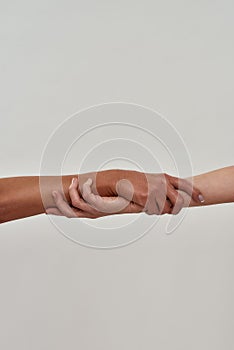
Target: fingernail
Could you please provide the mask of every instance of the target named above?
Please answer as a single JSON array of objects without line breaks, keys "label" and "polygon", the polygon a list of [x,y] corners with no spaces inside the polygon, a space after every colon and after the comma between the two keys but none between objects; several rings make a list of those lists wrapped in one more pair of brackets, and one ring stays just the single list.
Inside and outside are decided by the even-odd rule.
[{"label": "fingernail", "polygon": [[202,203],[206,201],[205,200],[202,194],[199,194],[198,199],[199,197],[199,201]]},{"label": "fingernail", "polygon": [[58,192],[54,191],[53,190],[52,195],[56,200],[57,196],[57,193]]},{"label": "fingernail", "polygon": [[72,183],[73,185],[76,180],[76,178],[72,178]]}]

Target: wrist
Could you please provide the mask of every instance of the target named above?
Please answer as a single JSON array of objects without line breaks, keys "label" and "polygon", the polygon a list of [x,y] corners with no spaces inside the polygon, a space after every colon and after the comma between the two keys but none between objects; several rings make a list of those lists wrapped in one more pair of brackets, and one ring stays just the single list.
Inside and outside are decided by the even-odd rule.
[{"label": "wrist", "polygon": [[97,189],[98,193],[102,196],[120,196],[128,200],[132,200],[136,202],[141,202],[140,197],[146,193],[147,193],[147,181],[146,174],[138,171],[133,170],[117,169],[112,170],[108,170],[97,173]]},{"label": "wrist", "polygon": [[96,173],[96,189],[97,193],[101,196],[118,196],[117,190],[116,186],[118,182],[126,177],[126,170],[118,169],[109,169],[111,170],[107,170],[101,171]]}]

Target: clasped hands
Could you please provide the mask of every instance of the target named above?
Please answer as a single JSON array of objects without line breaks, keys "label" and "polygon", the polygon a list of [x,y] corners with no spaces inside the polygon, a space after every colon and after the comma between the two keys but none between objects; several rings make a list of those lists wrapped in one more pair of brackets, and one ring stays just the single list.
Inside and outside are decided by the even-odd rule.
[{"label": "clasped hands", "polygon": [[126,170],[105,170],[107,171],[96,172],[74,176],[69,187],[69,196],[65,196],[59,191],[53,191],[54,207],[50,207],[46,209],[46,214],[61,215],[70,218],[80,217],[85,218],[96,218],[116,214],[144,212],[149,215],[178,214],[184,206],[189,206],[189,201],[194,201],[198,203],[204,202],[204,198],[198,188],[194,188],[190,180],[178,178],[164,173],[157,174]]}]

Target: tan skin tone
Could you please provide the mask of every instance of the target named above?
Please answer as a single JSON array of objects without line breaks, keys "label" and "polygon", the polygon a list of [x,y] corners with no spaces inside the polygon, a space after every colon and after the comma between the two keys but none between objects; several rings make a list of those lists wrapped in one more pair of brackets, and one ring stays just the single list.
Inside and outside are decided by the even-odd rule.
[{"label": "tan skin tone", "polygon": [[[177,203],[169,209],[167,213],[176,214],[180,211],[181,207],[191,207],[201,205],[208,205],[234,202],[234,166],[224,168],[216,170],[187,179],[191,183],[193,183],[196,188],[199,188],[204,195],[205,199],[206,200],[198,201],[194,192],[194,199],[191,200],[190,195],[184,191],[178,190]],[[69,195],[71,199],[73,207],[71,208],[63,197],[59,192],[56,192],[54,198],[56,207],[46,209],[48,214],[60,215],[64,215],[68,217],[82,217],[83,213],[82,210],[84,205],[90,204],[91,207],[96,209],[96,212],[91,212],[85,217],[96,218],[105,215],[108,209],[117,211],[117,205],[114,203],[112,208],[107,200],[92,192],[92,179],[88,180],[83,186],[82,193],[83,198],[80,196],[78,188],[78,182],[76,178],[74,178],[69,188]],[[159,214],[165,214],[165,205],[162,210]],[[170,203],[169,199],[164,199],[165,202]],[[123,198],[118,196],[117,204],[119,199]],[[127,205],[128,201],[124,204]],[[144,209],[142,211],[148,211]],[[75,207],[80,209],[73,208]]]},{"label": "tan skin tone", "polygon": [[[75,180],[71,186],[72,178],[77,178],[77,175],[38,177],[34,176],[26,177],[6,178],[0,179],[0,223],[39,214],[47,212],[52,214],[53,209],[58,215],[72,216],[66,210],[70,207],[74,217],[86,217],[95,218],[101,216],[118,213],[137,213],[143,211],[149,214],[165,214],[163,213],[175,214],[180,211],[182,207],[189,206],[197,206],[233,202],[234,200],[234,167],[232,166],[196,176],[189,179],[179,179],[166,174],[145,174],[133,171],[121,170],[110,170],[97,173],[81,174],[78,176],[79,182]],[[117,210],[115,206],[108,210],[107,201],[117,201]],[[80,209],[71,208],[72,200],[77,207]],[[199,195],[203,195],[206,201],[202,202]],[[40,180],[43,194],[41,197],[40,184]],[[54,199],[52,192],[57,194]],[[85,200],[81,197],[84,192]],[[106,207],[103,209],[103,200]],[[96,204],[92,202],[96,200]],[[98,198],[101,196],[105,198]]]},{"label": "tan skin tone", "polygon": [[[161,209],[161,211],[170,213],[174,207],[177,212],[180,208],[176,204],[176,198],[180,196],[177,190],[180,183],[181,188],[186,191],[188,196],[193,197],[195,201],[199,201],[198,198],[200,191],[192,186],[187,180],[177,178],[164,174],[146,174],[134,171],[122,170],[106,170],[108,171],[95,172],[79,175],[79,192],[80,196],[85,183],[90,177],[92,180],[92,185],[91,189],[94,194],[106,197],[110,197],[115,201],[118,194],[126,200],[130,201],[127,206],[123,206],[121,210],[118,207],[118,213],[129,213],[145,211],[150,214],[159,214]],[[53,176],[39,177],[35,176],[25,177],[8,178],[0,179],[0,221],[4,222],[30,216],[44,213],[46,209],[54,206],[55,204],[52,194],[53,190],[63,194],[70,205],[71,201],[69,194],[69,187],[72,179],[78,175],[66,175],[64,176]],[[87,217],[96,217],[106,215],[109,213],[95,210],[90,205],[82,208],[78,216]],[[163,198],[168,199],[167,205],[164,205]],[[110,213],[114,215],[115,211]],[[179,200],[180,204],[183,201]]]}]

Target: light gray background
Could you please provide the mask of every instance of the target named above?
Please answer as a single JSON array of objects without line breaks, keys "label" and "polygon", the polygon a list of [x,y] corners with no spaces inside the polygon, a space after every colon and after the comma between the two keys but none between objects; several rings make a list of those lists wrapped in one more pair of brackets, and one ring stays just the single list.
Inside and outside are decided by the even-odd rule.
[{"label": "light gray background", "polygon": [[[232,1],[102,1],[23,1],[0,2],[1,94],[0,108],[1,120],[1,177],[38,173],[41,154],[46,141],[56,126],[79,109],[98,103],[118,100],[142,104],[156,109],[172,122],[182,135],[190,151],[196,173],[233,164],[233,116],[234,6]],[[73,243],[58,233],[45,215],[0,225],[0,347],[6,350],[69,349],[95,350],[140,349],[195,349],[234,349],[233,325],[234,309],[233,204],[214,207],[191,209],[176,233],[169,237],[153,231],[141,240],[125,248],[109,251],[100,251],[85,248]]]}]

